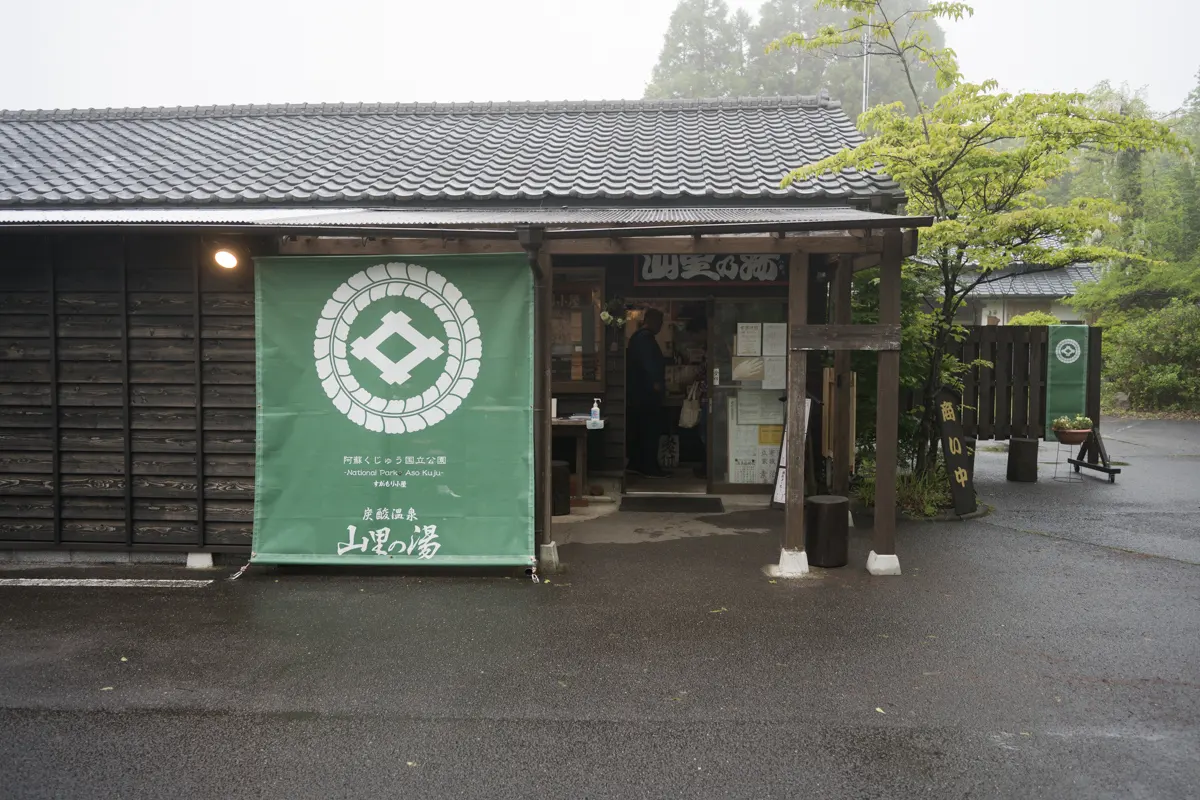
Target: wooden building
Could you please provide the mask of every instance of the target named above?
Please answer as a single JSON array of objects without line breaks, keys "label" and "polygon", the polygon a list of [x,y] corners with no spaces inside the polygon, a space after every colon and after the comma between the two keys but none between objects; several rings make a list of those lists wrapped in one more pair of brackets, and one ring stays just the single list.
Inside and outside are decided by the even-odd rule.
[{"label": "wooden building", "polygon": [[[255,470],[255,375],[253,257],[281,254],[429,254],[445,252],[527,252],[536,277],[539,488],[545,484],[553,439],[548,410],[553,396],[561,414],[584,410],[600,397],[608,425],[591,447],[590,468],[621,475],[626,463],[625,341],[640,310],[657,306],[667,311],[681,342],[673,395],[700,375],[686,372],[684,334],[703,341],[709,398],[703,491],[769,491],[764,466],[730,459],[736,402],[758,428],[801,420],[797,395],[821,393],[820,364],[803,353],[842,346],[881,349],[881,387],[895,387],[900,264],[925,220],[895,216],[903,195],[886,176],[846,172],[778,188],[785,171],[855,144],[860,137],[837,104],[823,97],[743,100],[533,104],[256,107],[0,113],[0,548],[247,552],[250,545]],[[851,271],[880,264],[896,317],[855,335],[846,328]],[[804,549],[794,503],[802,502],[803,483],[790,496],[787,550]],[[617,300],[632,319],[625,327],[604,326],[599,314]],[[541,493],[540,544],[552,541],[547,492]],[[888,442],[880,441],[880,504],[886,506]],[[881,403],[880,431],[895,430],[895,404]],[[758,331],[758,351],[736,343],[739,327]],[[223,248],[241,257],[235,268],[223,268],[212,256]],[[770,409],[763,396],[786,391],[790,402]],[[885,529],[876,552],[895,555]]]}]

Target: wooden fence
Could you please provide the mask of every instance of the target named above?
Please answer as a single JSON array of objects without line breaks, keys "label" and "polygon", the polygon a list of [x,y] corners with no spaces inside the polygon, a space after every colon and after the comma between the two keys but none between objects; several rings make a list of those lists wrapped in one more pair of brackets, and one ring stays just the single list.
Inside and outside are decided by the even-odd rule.
[{"label": "wooden fence", "polygon": [[[976,365],[964,375],[963,410],[964,434],[981,440],[1020,438],[1045,438],[1046,379],[1049,331],[1046,326],[976,326],[968,328],[968,335],[962,344],[959,356],[966,364],[979,359],[990,362],[992,366]],[[1086,412],[1098,425],[1100,410],[1101,329],[1089,329],[1089,353]]]}]

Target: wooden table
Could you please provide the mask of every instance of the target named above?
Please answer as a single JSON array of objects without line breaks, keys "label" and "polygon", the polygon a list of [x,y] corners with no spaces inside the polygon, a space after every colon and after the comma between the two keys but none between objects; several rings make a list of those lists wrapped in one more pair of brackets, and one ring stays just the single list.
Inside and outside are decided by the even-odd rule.
[{"label": "wooden table", "polygon": [[587,447],[588,431],[586,419],[553,419],[552,424],[552,437],[567,436],[575,437],[575,454],[576,468],[575,472],[578,492],[577,497],[586,497],[588,492],[587,469]]}]

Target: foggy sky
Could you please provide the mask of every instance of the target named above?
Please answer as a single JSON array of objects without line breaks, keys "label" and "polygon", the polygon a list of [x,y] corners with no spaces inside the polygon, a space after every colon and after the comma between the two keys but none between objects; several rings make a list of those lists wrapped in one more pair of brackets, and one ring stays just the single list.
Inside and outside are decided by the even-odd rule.
[{"label": "foggy sky", "polygon": [[[655,63],[674,0],[245,0],[0,0],[0,16],[6,30],[0,85],[0,109],[345,101],[613,99],[640,97]],[[1200,0],[975,0],[975,19],[948,28],[948,43],[957,50],[967,79],[997,78],[1007,90],[1085,90],[1103,79],[1148,87],[1151,105],[1162,112],[1176,108],[1194,85],[1200,59],[1193,31],[1200,29]],[[761,0],[732,0],[731,5],[755,12]]]}]

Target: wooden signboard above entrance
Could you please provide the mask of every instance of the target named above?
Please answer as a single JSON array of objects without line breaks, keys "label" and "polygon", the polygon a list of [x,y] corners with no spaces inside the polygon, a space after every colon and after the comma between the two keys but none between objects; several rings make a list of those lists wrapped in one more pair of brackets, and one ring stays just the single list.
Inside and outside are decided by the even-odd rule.
[{"label": "wooden signboard above entrance", "polygon": [[701,254],[672,254],[668,255],[640,255],[635,258],[635,284],[643,286],[671,286],[692,285],[751,286],[787,284],[787,268],[785,256],[776,254],[735,255]]}]

